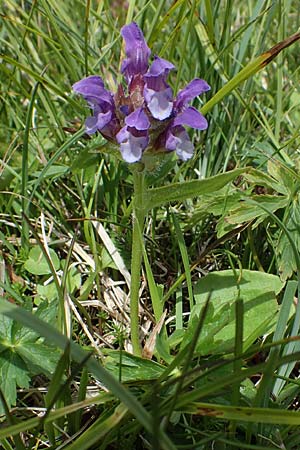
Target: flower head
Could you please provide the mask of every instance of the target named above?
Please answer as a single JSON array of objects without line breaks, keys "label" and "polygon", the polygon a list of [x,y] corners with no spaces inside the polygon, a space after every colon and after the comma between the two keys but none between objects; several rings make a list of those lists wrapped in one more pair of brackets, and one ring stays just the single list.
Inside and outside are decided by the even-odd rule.
[{"label": "flower head", "polygon": [[115,95],[106,89],[102,79],[98,76],[90,76],[74,84],[72,89],[84,98],[93,112],[92,116],[87,118],[85,124],[87,133],[92,134],[98,131],[106,138],[119,144],[121,153],[124,160],[129,163],[138,162],[142,157],[144,152],[150,146],[155,149],[160,150],[175,151],[179,158],[185,161],[193,155],[193,145],[184,126],[202,130],[206,129],[208,125],[206,119],[193,107],[189,105],[194,98],[210,89],[207,83],[200,79],[193,79],[174,99],[172,90],[166,81],[170,72],[175,68],[173,64],[155,55],[151,66],[149,62],[151,52],[138,25],[134,22],[121,28],[121,34],[124,40],[126,57],[122,63],[121,70],[127,85],[126,89],[120,84]]}]

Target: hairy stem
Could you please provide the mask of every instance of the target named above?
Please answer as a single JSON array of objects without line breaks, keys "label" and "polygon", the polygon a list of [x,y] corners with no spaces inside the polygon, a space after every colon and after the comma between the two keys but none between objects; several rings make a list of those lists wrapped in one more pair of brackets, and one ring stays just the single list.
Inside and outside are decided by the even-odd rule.
[{"label": "hairy stem", "polygon": [[144,173],[140,171],[136,170],[133,172],[134,182],[133,218],[132,248],[131,261],[131,280],[130,303],[131,334],[131,338],[133,349],[133,353],[139,357],[141,354],[141,347],[139,339],[139,296],[140,280],[142,257],[142,246],[141,235],[143,232],[145,218],[144,197],[145,190],[144,177]]}]

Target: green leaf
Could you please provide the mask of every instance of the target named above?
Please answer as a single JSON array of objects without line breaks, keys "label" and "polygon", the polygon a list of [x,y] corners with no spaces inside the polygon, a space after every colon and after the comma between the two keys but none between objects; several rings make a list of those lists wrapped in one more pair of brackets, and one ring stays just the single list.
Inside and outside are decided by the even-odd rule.
[{"label": "green leaf", "polygon": [[[255,195],[251,197],[256,203],[256,205],[241,201],[237,207],[231,210],[229,215],[224,218],[224,222],[233,225],[240,224],[244,222],[248,222],[252,220],[256,219],[255,225],[257,225],[262,222],[265,218],[269,217],[268,212],[262,208],[257,207],[258,204],[261,205],[269,211],[274,212],[287,206],[290,200],[285,196],[269,195]],[[228,232],[228,227],[224,226],[223,229],[224,233]]]},{"label": "green leaf", "polygon": [[81,284],[81,275],[75,267],[71,267],[68,271],[68,273],[66,279],[66,284],[67,290],[69,293],[73,293],[76,290],[80,288]]},{"label": "green leaf", "polygon": [[280,185],[280,189],[279,187],[277,191],[282,192],[285,188],[285,191],[292,194],[294,190],[295,180],[297,176],[292,169],[275,160],[268,160],[268,171],[273,178],[277,180]]},{"label": "green leaf", "polygon": [[[284,280],[292,276],[293,272],[297,271],[297,265],[294,252],[291,245],[288,237],[285,231],[281,229],[276,249],[276,253],[278,258],[279,270],[281,275],[281,279]],[[294,199],[290,206],[286,211],[286,221],[283,221],[299,253],[300,251],[300,195],[298,194]]]},{"label": "green leaf", "polygon": [[248,170],[250,169],[246,167],[247,168],[241,168],[230,171],[205,179],[188,181],[183,183],[175,183],[158,188],[155,188],[147,190],[144,204],[146,209],[151,209],[162,205],[172,201],[181,201],[201,195],[213,193],[224,187],[224,186],[232,181],[237,177]]},{"label": "green leaf", "polygon": [[[18,354],[9,349],[0,354],[0,385],[6,401],[9,406],[16,404],[17,390],[17,386],[25,388],[28,388],[30,379],[28,374],[28,370],[25,363]],[[4,411],[0,403],[0,413],[1,415]]]},{"label": "green leaf", "polygon": [[45,299],[50,302],[56,298],[58,297],[57,289],[55,283],[49,283],[45,285],[42,285],[38,284],[37,287],[37,291],[38,295],[39,296],[34,299],[35,304],[38,304]]},{"label": "green leaf", "polygon": [[[27,259],[24,264],[24,268],[32,274],[37,275],[46,275],[51,274],[51,270],[47,261],[42,251],[39,246],[34,246],[30,251]],[[49,251],[52,262],[55,270],[58,270],[60,266],[60,261],[54,250],[50,248]]]},{"label": "green leaf", "polygon": [[146,152],[143,156],[143,161],[146,167],[146,174],[145,181],[147,186],[155,185],[158,182],[160,182],[169,174],[176,164],[176,160],[174,152],[167,153],[165,152],[153,154],[149,154]]},{"label": "green leaf", "polygon": [[74,173],[79,173],[82,169],[86,169],[90,167],[94,167],[98,165],[100,160],[100,157],[98,153],[92,152],[90,150],[89,146],[85,146],[84,148],[80,149],[80,151],[78,155],[74,157],[71,167],[71,171]]},{"label": "green leaf", "polygon": [[254,60],[249,62],[246,66],[225,84],[201,109],[201,113],[204,114],[208,112],[214,105],[218,103],[227,95],[236,89],[237,86],[249,78],[262,69],[268,64],[285,48],[289,46],[295,42],[300,39],[300,32],[293,35],[280,42],[267,51],[258,56]]},{"label": "green leaf", "polygon": [[263,408],[237,407],[218,404],[194,402],[189,405],[183,410],[192,414],[198,414],[202,416],[215,416],[221,419],[233,420],[258,423],[264,423],[288,425],[291,426],[300,424],[300,415],[298,411],[286,411],[282,409],[268,408]]},{"label": "green leaf", "polygon": [[[140,358],[126,352],[122,351],[121,362],[122,360],[121,371],[121,376],[122,382],[147,381],[156,379],[165,371],[165,367],[151,360]],[[105,349],[104,352],[107,356],[104,362],[104,367],[110,372],[117,378],[119,377],[120,369],[120,351],[109,350]]]},{"label": "green leaf", "polygon": [[[54,178],[59,177],[65,174],[69,171],[69,166],[57,165],[54,164],[49,168],[45,177],[43,178]],[[31,175],[38,178],[41,174],[42,171],[36,171]]]},{"label": "green leaf", "polygon": [[[84,360],[86,366],[96,378],[106,385],[109,390],[127,406],[130,411],[137,419],[140,423],[148,432],[152,433],[152,424],[151,417],[149,413],[133,394],[120,383],[118,381],[115,376],[108,371],[92,356],[87,360],[87,352],[74,343],[69,341],[68,338],[61,334],[53,327],[31,314],[23,308],[18,307],[6,301],[0,302],[0,313],[5,314],[17,321],[28,327],[32,327],[35,331],[46,338],[61,349],[65,349],[66,345],[70,344],[71,357],[76,361],[80,363]],[[170,448],[170,441],[162,429],[162,449]]]},{"label": "green leaf", "polygon": [[38,341],[36,342],[30,342],[26,343],[22,342],[17,349],[18,353],[22,358],[26,362],[31,374],[38,374],[43,373],[49,375],[54,372],[57,362],[60,356],[60,351],[50,345],[43,344],[43,343]]},{"label": "green leaf", "polygon": [[261,171],[253,168],[246,174],[245,175],[245,179],[249,181],[251,183],[259,186],[263,186],[276,192],[286,195],[288,194],[288,190],[286,188],[280,181],[277,177],[273,178],[274,175],[274,170],[273,172],[272,167],[268,162],[268,167],[269,171],[273,176],[272,176]]},{"label": "green leaf", "polygon": [[235,300],[240,297],[244,303],[244,316],[243,345],[245,350],[261,335],[269,332],[273,329],[278,311],[276,296],[284,285],[277,276],[255,271],[243,270],[241,274],[239,271],[226,270],[215,273],[210,273],[196,284],[194,291],[196,304],[192,310],[188,328],[186,332],[187,336],[192,335],[201,310],[206,300],[208,292],[212,292],[208,312],[203,329],[205,334],[201,333],[197,347],[197,351],[201,354],[216,353],[227,351],[232,351],[234,345],[235,329]]},{"label": "green leaf", "polygon": [[[14,405],[16,401],[16,387],[27,387],[30,379],[30,375],[40,374],[41,373],[49,375],[53,372],[60,354],[56,348],[43,342],[38,333],[16,321],[6,316],[1,315],[0,319],[0,385],[8,405]],[[56,305],[49,305],[42,304],[37,310],[35,315],[47,320],[53,322],[56,314]]]}]

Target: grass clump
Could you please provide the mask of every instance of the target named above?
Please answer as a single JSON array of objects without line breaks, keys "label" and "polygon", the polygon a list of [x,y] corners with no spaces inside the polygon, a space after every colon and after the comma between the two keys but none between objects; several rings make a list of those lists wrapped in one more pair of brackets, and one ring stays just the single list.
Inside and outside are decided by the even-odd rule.
[{"label": "grass clump", "polygon": [[[299,71],[297,57],[299,14],[297,1],[263,2],[157,2],[5,1],[0,5],[1,79],[0,130],[0,410],[1,418],[0,441],[4,449],[44,448],[59,449],[184,449],[226,449],[299,448],[299,311],[298,299],[299,247]],[[194,157],[183,163],[170,154],[161,153],[154,165],[150,158],[134,165],[123,162],[118,148],[99,133],[87,136],[83,122],[90,113],[84,102],[72,93],[71,85],[88,75],[100,75],[111,92],[121,82],[120,63],[124,58],[120,29],[134,20],[139,24],[153,53],[177,66],[167,79],[175,94],[195,78],[204,78],[212,89],[192,104],[208,119],[207,131],[188,131],[195,145]]]}]

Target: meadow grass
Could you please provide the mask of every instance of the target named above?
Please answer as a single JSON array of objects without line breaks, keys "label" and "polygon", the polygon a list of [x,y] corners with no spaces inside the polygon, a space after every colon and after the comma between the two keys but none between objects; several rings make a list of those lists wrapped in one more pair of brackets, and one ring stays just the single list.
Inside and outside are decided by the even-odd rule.
[{"label": "meadow grass", "polygon": [[[300,140],[298,31],[300,20],[297,0],[261,1],[110,1],[3,0],[0,6],[0,82],[0,297],[0,444],[5,450],[20,449],[249,449],[283,448],[290,450],[299,449],[299,343],[300,310],[298,303],[300,260],[299,144]],[[191,131],[196,150],[192,159],[184,163],[164,154],[146,175],[142,217],[137,227],[132,227],[132,215],[138,205],[134,191],[138,183],[136,172],[120,158],[119,151],[100,135],[85,135],[84,120],[90,113],[84,102],[72,92],[72,84],[88,75],[100,75],[112,92],[121,81],[120,62],[125,56],[119,29],[133,20],[139,24],[152,51],[177,66],[168,78],[175,93],[196,77],[204,78],[212,89],[192,104],[204,113],[210,125],[206,131]],[[135,270],[132,241],[137,247],[144,270]],[[133,312],[130,289],[139,301]],[[280,53],[273,46],[284,41]]]}]

